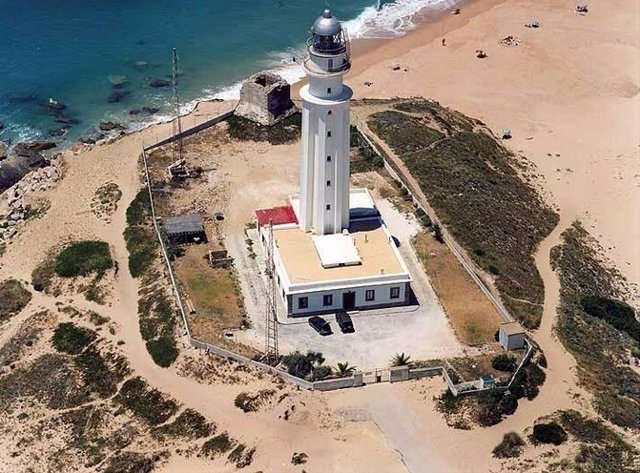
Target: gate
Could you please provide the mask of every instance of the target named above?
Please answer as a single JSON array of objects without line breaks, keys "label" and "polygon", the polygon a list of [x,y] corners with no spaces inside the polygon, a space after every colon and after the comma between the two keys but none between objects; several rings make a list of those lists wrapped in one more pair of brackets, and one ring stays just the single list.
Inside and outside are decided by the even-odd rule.
[{"label": "gate", "polygon": [[373,384],[381,382],[389,382],[389,369],[373,369],[375,370],[367,371],[363,372],[363,384]]}]

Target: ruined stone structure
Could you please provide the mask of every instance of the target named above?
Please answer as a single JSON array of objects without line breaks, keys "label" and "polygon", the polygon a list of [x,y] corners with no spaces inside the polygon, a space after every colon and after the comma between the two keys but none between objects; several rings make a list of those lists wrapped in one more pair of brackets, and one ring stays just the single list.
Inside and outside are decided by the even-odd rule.
[{"label": "ruined stone structure", "polygon": [[296,109],[290,97],[290,86],[283,78],[276,74],[269,72],[261,72],[253,75],[243,83],[240,95],[240,101],[235,111],[236,115],[249,119],[262,125],[272,125],[294,113]]}]

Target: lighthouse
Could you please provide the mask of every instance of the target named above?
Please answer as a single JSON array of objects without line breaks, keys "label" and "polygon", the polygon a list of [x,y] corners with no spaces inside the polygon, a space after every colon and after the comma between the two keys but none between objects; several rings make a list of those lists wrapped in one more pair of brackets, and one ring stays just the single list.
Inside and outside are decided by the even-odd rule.
[{"label": "lighthouse", "polygon": [[327,235],[339,233],[349,228],[349,143],[350,139],[349,106],[353,91],[343,83],[343,76],[350,70],[351,64],[348,37],[339,22],[327,8],[314,23],[307,44],[307,53],[303,63],[308,82],[300,91],[302,102],[302,145],[300,175],[300,190],[299,225],[303,231],[319,235]]}]

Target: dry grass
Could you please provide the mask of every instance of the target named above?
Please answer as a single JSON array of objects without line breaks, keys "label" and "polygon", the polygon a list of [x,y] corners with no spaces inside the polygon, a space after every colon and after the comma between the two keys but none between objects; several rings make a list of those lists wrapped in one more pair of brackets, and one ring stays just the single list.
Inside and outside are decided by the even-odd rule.
[{"label": "dry grass", "polygon": [[210,268],[204,258],[208,247],[202,245],[185,246],[185,255],[178,259],[175,266],[178,278],[188,296],[196,309],[196,313],[190,316],[189,325],[195,338],[204,342],[217,343],[224,338],[224,330],[241,328],[244,323],[244,313],[235,278],[231,269],[218,269]]},{"label": "dry grass", "polygon": [[416,236],[413,242],[422,263],[436,293],[446,312],[459,340],[468,345],[479,345],[494,342],[494,334],[501,321],[500,316],[490,302],[473,281],[446,245],[440,244],[428,232],[422,232]]}]

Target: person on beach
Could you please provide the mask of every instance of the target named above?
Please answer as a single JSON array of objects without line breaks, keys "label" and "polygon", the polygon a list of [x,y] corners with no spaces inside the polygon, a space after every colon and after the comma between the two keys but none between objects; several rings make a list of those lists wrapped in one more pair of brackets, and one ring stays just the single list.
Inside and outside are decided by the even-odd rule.
[{"label": "person on beach", "polygon": [[442,46],[446,46],[446,40],[444,37],[442,40]]}]

